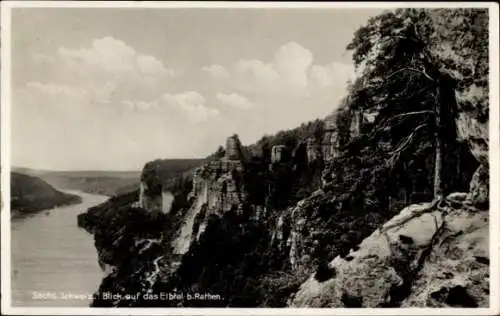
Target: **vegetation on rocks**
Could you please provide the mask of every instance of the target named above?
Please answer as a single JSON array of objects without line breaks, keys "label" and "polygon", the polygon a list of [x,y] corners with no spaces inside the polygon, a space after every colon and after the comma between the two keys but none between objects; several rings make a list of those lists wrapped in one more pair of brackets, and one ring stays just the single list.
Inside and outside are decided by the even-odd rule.
[{"label": "vegetation on rocks", "polygon": [[[219,294],[220,300],[133,301],[132,306],[182,306],[281,307],[289,305],[352,307],[393,307],[411,303],[415,305],[444,305],[460,296],[463,285],[450,281],[448,287],[430,292],[421,289],[433,274],[434,265],[446,264],[439,252],[433,252],[435,234],[447,229],[452,235],[456,227],[441,227],[446,223],[466,226],[467,210],[484,211],[488,206],[488,133],[488,15],[485,9],[396,9],[372,18],[356,32],[348,46],[359,74],[339,108],[328,120],[335,120],[335,133],[325,128],[325,120],[316,120],[294,129],[267,136],[230,157],[242,166],[238,174],[216,174],[223,169],[214,167],[211,184],[220,184],[229,178],[238,184],[232,195],[245,196],[241,204],[222,214],[210,214],[204,232],[192,241],[188,250],[179,261],[179,267],[158,278],[145,289],[156,293],[172,291]],[[182,216],[196,203],[192,188],[196,179],[188,175],[177,178],[170,187],[175,197],[171,211],[163,220],[161,250],[156,255],[171,264],[176,259],[169,255],[169,246],[183,222]],[[429,234],[422,236],[404,222],[407,234],[394,233],[399,229],[391,226],[390,246],[380,246],[383,235],[379,229],[403,209],[413,213],[414,203],[430,202],[430,206],[415,215],[416,221],[424,221]],[[134,281],[151,272],[151,259],[138,268],[121,265],[118,272],[104,282],[101,291],[119,286],[136,291],[138,286],[125,284],[133,270],[137,275]],[[450,209],[458,202],[461,220],[441,217],[440,208]],[[335,157],[317,156],[314,149],[326,147],[334,148]],[[227,149],[220,148],[206,160],[227,159]],[[482,288],[475,287],[474,304],[484,305]],[[484,238],[485,232],[482,216],[478,215],[477,229]],[[440,262],[426,264],[426,259],[436,255]],[[429,297],[439,297],[430,303],[417,302]],[[118,210],[111,201],[106,207],[110,212]],[[272,157],[279,144],[282,155]],[[145,166],[147,170],[157,168],[154,162]],[[117,223],[114,229],[133,223]],[[127,256],[139,250],[129,247]],[[382,277],[377,282],[370,277],[375,274]],[[466,197],[452,192],[469,192]],[[486,255],[479,248],[478,256],[482,258]],[[475,276],[469,278],[473,284],[479,278]],[[219,192],[220,197],[227,197],[227,192]],[[163,176],[146,172],[146,176]],[[480,267],[478,276],[486,270]]]}]

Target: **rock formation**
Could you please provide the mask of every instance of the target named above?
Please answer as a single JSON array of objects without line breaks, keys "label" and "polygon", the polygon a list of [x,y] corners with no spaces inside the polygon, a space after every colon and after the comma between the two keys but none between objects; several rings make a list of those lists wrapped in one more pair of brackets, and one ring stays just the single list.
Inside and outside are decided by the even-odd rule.
[{"label": "rock formation", "polygon": [[179,235],[173,243],[175,254],[183,254],[188,250],[191,242],[201,235],[206,225],[207,218],[211,215],[221,215],[226,212],[232,210],[238,211],[241,207],[247,197],[244,187],[243,176],[245,169],[242,160],[244,158],[242,154],[241,144],[236,134],[227,139],[226,146],[226,156],[219,160],[211,161],[195,170],[193,178],[193,187],[190,197],[194,202],[187,212]]},{"label": "rock formation", "polygon": [[227,138],[226,143],[225,154],[225,158],[228,160],[243,160],[243,153],[241,143],[237,135],[235,134]]},{"label": "rock formation", "polygon": [[[171,302],[163,300],[132,301],[125,299],[104,302],[96,295],[95,306],[186,306],[276,307],[485,307],[489,305],[489,179],[488,96],[484,69],[477,67],[478,52],[471,53],[468,45],[456,42],[456,38],[466,40],[475,36],[450,36],[446,31],[442,41],[432,41],[429,48],[432,62],[430,76],[448,73],[452,80],[438,81],[439,88],[446,93],[450,116],[444,121],[451,136],[442,153],[451,160],[452,155],[447,150],[456,145],[460,156],[437,174],[443,175],[444,198],[432,200],[433,178],[432,167],[435,163],[439,133],[433,134],[432,123],[424,134],[408,137],[408,148],[398,150],[394,127],[384,125],[393,118],[406,115],[406,106],[420,113],[419,109],[405,98],[389,106],[379,94],[392,95],[395,90],[371,91],[370,80],[350,87],[350,97],[363,89],[362,98],[354,97],[322,122],[314,122],[264,138],[246,150],[235,134],[227,138],[225,147],[207,158],[174,193],[173,211],[162,213],[164,181],[156,163],[146,163],[137,192],[112,199],[80,216],[79,224],[94,235],[101,265],[107,272],[98,294],[109,291],[125,294],[154,294],[173,291],[213,291],[227,295],[224,302]],[[436,112],[427,99],[435,90],[425,91],[426,115]],[[467,143],[477,162],[470,164],[472,158],[463,144]],[[448,23],[438,13],[435,23]],[[393,108],[405,107],[400,114],[393,114]],[[383,133],[379,138],[373,138],[372,132]],[[461,141],[455,141],[454,127]],[[453,24],[462,25],[460,19]]]},{"label": "rock formation", "polygon": [[361,131],[361,126],[363,122],[364,116],[362,112],[363,111],[358,110],[353,113],[351,122],[350,127],[350,134],[353,135],[359,135]]},{"label": "rock formation", "polygon": [[[467,140],[471,152],[476,158],[480,165],[471,179],[469,193],[452,193],[445,200],[412,205],[408,206],[365,239],[345,256],[337,256],[328,264],[329,276],[326,280],[317,276],[317,272],[301,285],[300,290],[288,301],[291,307],[441,307],[489,307],[489,189],[488,154],[488,123],[482,123],[471,113],[461,113],[456,121],[460,138]],[[474,95],[465,96],[457,92],[459,102],[477,102]],[[292,232],[292,243],[300,244],[298,234]],[[300,219],[295,222],[296,231],[300,231],[302,223]],[[300,247],[295,246],[294,256],[299,252]]]},{"label": "rock formation", "polygon": [[271,163],[278,163],[283,162],[286,156],[286,146],[284,145],[275,145],[272,147],[271,154]]},{"label": "rock formation", "polygon": [[311,137],[309,137],[306,142],[307,160],[308,163],[312,163],[318,161],[323,158],[321,148],[321,144],[318,143],[315,138]]},{"label": "rock formation", "polygon": [[466,204],[457,203],[457,194],[449,196],[444,206],[428,203],[413,205],[406,208],[361,243],[357,250],[353,250],[345,257],[337,256],[329,265],[332,277],[327,280],[318,281],[313,274],[302,286],[289,305],[296,307],[306,306],[321,307],[395,307],[399,306],[424,307],[488,307],[489,279],[488,212],[468,208]]},{"label": "rock formation", "polygon": [[141,176],[139,199],[139,206],[151,213],[156,214],[163,212],[163,204],[162,185],[162,181],[160,176],[158,172],[157,165],[152,163],[147,163],[143,169]]},{"label": "rock formation", "polygon": [[337,115],[333,114],[325,118],[324,123],[325,132],[323,137],[322,146],[322,153],[324,161],[331,161],[337,157],[339,153],[339,146],[338,131],[336,123],[336,116]]}]

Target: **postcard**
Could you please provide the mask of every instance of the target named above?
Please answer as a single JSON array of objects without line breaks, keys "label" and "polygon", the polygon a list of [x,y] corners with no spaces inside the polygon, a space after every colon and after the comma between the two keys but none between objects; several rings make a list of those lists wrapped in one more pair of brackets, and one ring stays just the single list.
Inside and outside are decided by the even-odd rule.
[{"label": "postcard", "polygon": [[1,21],[2,253],[2,314],[15,315],[431,315],[496,315],[500,313],[499,264],[499,163],[499,5],[492,2],[165,2],[3,1]]}]

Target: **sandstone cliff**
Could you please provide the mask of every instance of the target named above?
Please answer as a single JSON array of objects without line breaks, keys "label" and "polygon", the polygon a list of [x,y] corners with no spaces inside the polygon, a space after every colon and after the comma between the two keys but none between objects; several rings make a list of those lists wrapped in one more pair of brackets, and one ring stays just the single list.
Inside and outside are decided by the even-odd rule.
[{"label": "sandstone cliff", "polygon": [[[345,254],[336,256],[324,269],[311,275],[289,302],[290,306],[303,307],[488,307],[490,303],[489,296],[489,231],[488,113],[489,103],[487,95],[488,87],[480,73],[485,73],[487,59],[479,53],[473,55],[464,43],[456,43],[454,38],[446,36],[456,30],[452,29],[429,49],[430,55],[438,61],[440,70],[458,83],[453,90],[457,107],[456,122],[457,136],[468,144],[469,150],[479,164],[470,181],[469,191],[463,193],[455,192],[450,194],[443,200],[409,205]],[[451,19],[456,23],[456,14],[437,12],[431,14],[439,28]],[[300,231],[303,224],[299,219],[294,225]]]},{"label": "sandstone cliff", "polygon": [[192,205],[188,210],[185,216],[181,230],[177,238],[173,242],[174,254],[184,254],[188,249],[192,241],[197,239],[206,227],[207,221],[210,215],[216,215],[220,216],[231,210],[241,211],[241,208],[247,197],[243,181],[245,169],[244,168],[244,159],[240,142],[237,136],[233,135],[227,139],[226,146],[225,155],[221,160],[211,161],[195,170],[193,177],[193,184],[189,199],[194,201]]},{"label": "sandstone cliff", "polygon": [[465,202],[465,194],[453,194],[448,197],[443,205],[428,203],[412,205],[406,208],[367,238],[345,257],[338,256],[327,266],[332,275],[326,280],[311,276],[303,285],[290,303],[291,306],[300,307],[308,306],[321,307],[444,307],[489,307],[489,247],[488,210],[482,210],[470,207]]},{"label": "sandstone cliff", "polygon": [[[353,46],[359,45],[355,61],[369,59],[381,71],[367,72],[351,87],[349,96],[338,110],[325,118],[265,137],[249,147],[242,146],[236,134],[226,139],[226,148],[221,148],[173,189],[174,199],[169,213],[164,211],[165,179],[155,162],[146,164],[141,177],[141,185],[136,194],[109,201],[81,217],[81,224],[95,235],[100,261],[109,272],[96,296],[95,306],[274,307],[483,307],[489,305],[489,233],[488,228],[489,194],[487,90],[485,86],[485,56],[479,52],[473,54],[449,30],[466,33],[456,25],[470,25],[461,21],[473,15],[469,12],[449,15],[441,11],[430,23],[419,10],[400,10],[395,14],[387,13],[357,34]],[[169,302],[156,299],[132,298],[107,301],[98,295],[105,292],[157,294],[163,292],[208,292],[221,296],[218,301],[180,300]],[[409,43],[399,41],[402,30],[422,40],[404,54],[392,54],[407,49]],[[377,52],[377,36],[383,33],[389,49]],[[408,66],[424,67],[388,82]],[[427,33],[429,25],[417,26],[420,22],[435,25],[437,30]],[[444,52],[432,43],[443,43]]]}]

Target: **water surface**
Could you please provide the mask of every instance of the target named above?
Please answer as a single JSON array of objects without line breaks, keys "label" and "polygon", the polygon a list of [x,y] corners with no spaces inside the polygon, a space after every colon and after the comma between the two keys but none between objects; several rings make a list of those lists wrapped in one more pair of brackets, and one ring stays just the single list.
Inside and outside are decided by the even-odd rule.
[{"label": "water surface", "polygon": [[65,307],[87,307],[91,302],[91,296],[98,288],[103,277],[103,273],[97,263],[97,255],[94,243],[93,236],[77,226],[77,216],[88,208],[105,201],[108,197],[104,196],[73,191],[69,192],[82,196],[82,203],[73,205],[59,207],[49,210],[40,212],[32,216],[12,220],[11,227],[11,268],[12,306]]}]

